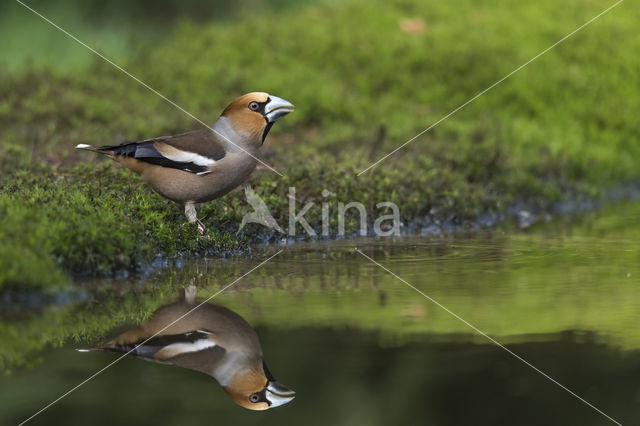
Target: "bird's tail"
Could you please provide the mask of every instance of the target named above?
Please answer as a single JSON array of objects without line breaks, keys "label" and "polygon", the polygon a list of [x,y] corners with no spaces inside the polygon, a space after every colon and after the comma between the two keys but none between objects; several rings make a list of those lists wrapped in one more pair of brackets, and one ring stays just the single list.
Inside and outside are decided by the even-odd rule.
[{"label": "bird's tail", "polygon": [[102,351],[106,351],[111,350],[115,347],[115,343],[113,341],[109,341],[111,342],[108,342],[102,346],[87,348],[77,348],[76,351],[79,352],[83,352]]},{"label": "bird's tail", "polygon": [[113,150],[111,149],[104,149],[104,147],[95,147],[91,145],[85,144],[79,144],[74,147],[77,149],[87,150],[105,155],[111,158],[114,158]]},{"label": "bird's tail", "polygon": [[98,351],[103,350],[100,348],[77,348],[76,351],[79,352],[85,352]]}]

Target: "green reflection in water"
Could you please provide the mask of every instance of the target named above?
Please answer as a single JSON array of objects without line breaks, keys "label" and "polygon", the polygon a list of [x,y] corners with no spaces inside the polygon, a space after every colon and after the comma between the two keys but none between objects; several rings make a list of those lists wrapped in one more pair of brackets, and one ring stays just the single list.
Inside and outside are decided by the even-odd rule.
[{"label": "green reflection in water", "polygon": [[[79,423],[98,410],[104,423],[135,419],[142,424],[153,424],[152,418],[161,418],[164,425],[187,419],[194,424],[204,424],[208,412],[251,424],[295,418],[305,412],[317,414],[309,424],[389,424],[395,418],[410,424],[418,419],[446,424],[512,422],[529,425],[553,420],[562,423],[605,424],[599,415],[470,330],[466,326],[353,251],[356,246],[435,299],[625,423],[639,418],[640,384],[640,314],[639,203],[595,215],[572,227],[551,224],[538,232],[503,235],[497,233],[437,241],[419,239],[369,240],[292,245],[270,262],[213,300],[241,314],[258,332],[272,369],[298,392],[297,400],[265,417],[249,417],[229,407],[211,379],[165,367],[126,360],[48,412],[42,419],[64,419],[65,424]],[[0,323],[0,350],[5,368],[14,372],[2,378],[0,423],[20,421],[113,359],[107,353],[88,359],[72,352],[70,348],[99,343],[148,317],[155,308],[174,299],[179,288],[193,282],[202,297],[212,294],[259,263],[260,256],[251,260],[203,260],[178,268],[166,268],[142,280],[80,283],[90,294],[86,302],[4,317]],[[20,367],[24,364],[35,365],[31,370]]]}]

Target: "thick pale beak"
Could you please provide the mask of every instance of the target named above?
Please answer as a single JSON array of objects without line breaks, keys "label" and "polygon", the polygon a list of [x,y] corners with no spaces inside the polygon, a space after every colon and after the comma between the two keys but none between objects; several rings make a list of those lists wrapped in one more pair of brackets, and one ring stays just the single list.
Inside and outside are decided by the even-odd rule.
[{"label": "thick pale beak", "polygon": [[295,393],[294,391],[279,383],[274,381],[269,381],[266,390],[265,394],[270,404],[269,408],[277,407],[285,404],[289,402],[295,398]]},{"label": "thick pale beak", "polygon": [[270,95],[270,101],[266,104],[265,109],[265,116],[268,122],[272,123],[289,113],[294,111],[294,105],[287,101],[278,97]]}]

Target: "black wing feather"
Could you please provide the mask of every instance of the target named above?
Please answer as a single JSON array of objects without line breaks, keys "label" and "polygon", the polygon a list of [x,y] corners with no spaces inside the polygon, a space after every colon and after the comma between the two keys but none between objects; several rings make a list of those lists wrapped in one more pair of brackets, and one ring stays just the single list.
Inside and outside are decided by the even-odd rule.
[{"label": "black wing feather", "polygon": [[193,173],[204,173],[208,171],[207,167],[196,164],[192,162],[180,162],[171,160],[163,156],[160,152],[156,150],[153,144],[153,142],[159,139],[154,139],[147,142],[135,142],[118,145],[109,145],[100,147],[101,150],[106,150],[113,151],[115,156],[121,156],[133,158],[152,164],[164,167],[177,169]]},{"label": "black wing feather", "polygon": [[196,331],[183,334],[167,335],[156,336],[146,340],[123,344],[116,344],[112,347],[103,348],[106,350],[126,353],[130,351],[129,355],[152,358],[156,352],[174,343],[194,343],[199,340],[207,339],[208,333],[201,331]]}]

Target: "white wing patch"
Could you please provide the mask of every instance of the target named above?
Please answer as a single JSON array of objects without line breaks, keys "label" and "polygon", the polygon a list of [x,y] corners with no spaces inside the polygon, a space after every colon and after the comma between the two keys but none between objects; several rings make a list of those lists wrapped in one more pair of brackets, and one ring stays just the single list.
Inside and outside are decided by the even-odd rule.
[{"label": "white wing patch", "polygon": [[160,142],[155,142],[154,146],[162,155],[170,160],[177,162],[183,162],[187,163],[190,162],[199,166],[209,166],[217,162],[214,159],[191,152],[178,149],[170,145]]},{"label": "white wing patch", "polygon": [[217,345],[215,343],[207,339],[201,339],[191,343],[177,343],[171,344],[167,346],[155,353],[154,358],[160,360],[167,360],[176,356],[183,354],[195,352],[214,347]]}]

